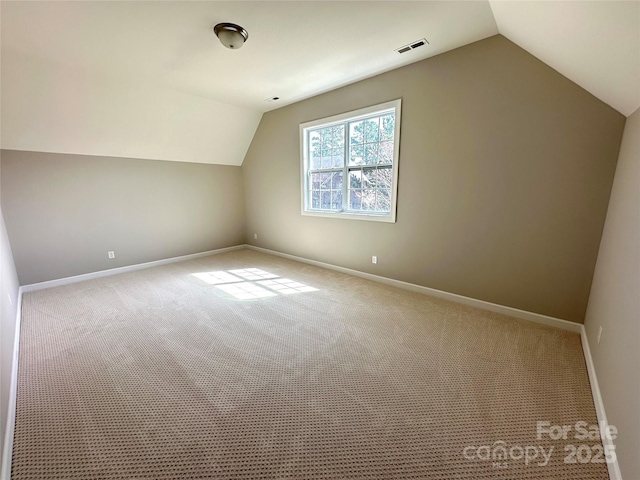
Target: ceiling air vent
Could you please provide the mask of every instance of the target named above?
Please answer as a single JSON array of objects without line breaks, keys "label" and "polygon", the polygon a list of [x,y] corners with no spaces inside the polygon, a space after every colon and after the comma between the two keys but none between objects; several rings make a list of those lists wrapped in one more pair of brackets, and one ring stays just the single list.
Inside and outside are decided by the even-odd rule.
[{"label": "ceiling air vent", "polygon": [[397,52],[401,54],[409,51],[423,46],[429,44],[429,42],[424,38],[415,41],[409,44],[396,49]]}]

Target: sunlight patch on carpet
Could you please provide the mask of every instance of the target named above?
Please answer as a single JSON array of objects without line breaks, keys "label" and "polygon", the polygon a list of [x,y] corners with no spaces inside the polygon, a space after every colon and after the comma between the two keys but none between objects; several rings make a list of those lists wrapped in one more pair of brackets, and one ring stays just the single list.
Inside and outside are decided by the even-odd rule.
[{"label": "sunlight patch on carpet", "polygon": [[244,269],[235,269],[227,271],[217,271],[193,273],[192,275],[208,284],[212,285],[237,299],[244,300],[256,299],[276,296],[279,294],[285,295],[318,291],[318,289],[300,282],[287,278],[281,278],[277,275],[257,268],[246,268]]}]

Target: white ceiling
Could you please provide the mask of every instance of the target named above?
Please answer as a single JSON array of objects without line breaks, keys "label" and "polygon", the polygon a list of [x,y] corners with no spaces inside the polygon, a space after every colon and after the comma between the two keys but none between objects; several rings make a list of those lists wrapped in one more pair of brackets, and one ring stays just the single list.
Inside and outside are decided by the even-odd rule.
[{"label": "white ceiling", "polygon": [[640,1],[501,1],[491,0],[490,2],[499,32],[512,41],[626,116],[631,114],[640,107]]},{"label": "white ceiling", "polygon": [[[60,2],[2,1],[0,7],[2,34],[2,148],[240,165],[258,124],[262,112],[501,33],[624,114],[631,114],[640,104],[640,2],[546,2],[484,1],[392,1],[178,2],[160,1],[90,2]],[[222,48],[212,32],[214,24],[225,21],[239,23],[249,31],[249,40],[239,51]],[[393,49],[426,36],[429,45],[399,56]],[[282,98],[276,103],[264,102],[273,95]]]},{"label": "white ceiling", "polygon": [[[262,111],[276,108],[281,105],[265,103],[265,99],[275,96],[282,98],[281,104],[288,103],[485,38],[496,34],[497,30],[489,4],[485,2],[372,1],[312,2],[300,1],[268,2],[162,2],[83,2],[3,2],[2,48],[87,70],[126,78],[145,85],[157,85]],[[249,39],[241,50],[228,50],[219,43],[212,30],[215,24],[224,21],[238,23],[249,31]],[[426,48],[399,55],[394,49],[424,36],[432,43]]]}]

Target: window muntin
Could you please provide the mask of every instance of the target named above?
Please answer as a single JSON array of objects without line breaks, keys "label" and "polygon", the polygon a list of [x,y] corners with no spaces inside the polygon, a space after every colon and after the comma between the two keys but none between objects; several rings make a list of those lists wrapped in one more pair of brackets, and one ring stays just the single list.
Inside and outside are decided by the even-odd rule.
[{"label": "window muntin", "polygon": [[396,205],[400,115],[400,100],[383,104],[329,118],[300,125],[302,156],[302,215],[332,216],[394,222]]}]

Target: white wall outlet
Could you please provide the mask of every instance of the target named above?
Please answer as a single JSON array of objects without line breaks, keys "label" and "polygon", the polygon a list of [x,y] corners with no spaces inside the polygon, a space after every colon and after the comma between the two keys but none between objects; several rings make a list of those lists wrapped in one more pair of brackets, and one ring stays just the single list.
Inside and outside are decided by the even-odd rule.
[{"label": "white wall outlet", "polygon": [[604,329],[600,326],[598,330],[597,338],[597,342],[598,344],[600,343],[603,330]]},{"label": "white wall outlet", "polygon": [[115,259],[115,255],[114,251],[108,251],[108,258],[111,259]]},{"label": "white wall outlet", "polygon": [[257,233],[254,233],[254,239],[256,239],[257,241],[258,237]]},{"label": "white wall outlet", "polygon": [[377,264],[377,256],[372,256],[372,259],[371,257],[372,264]]}]

